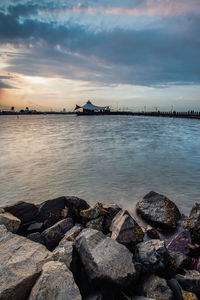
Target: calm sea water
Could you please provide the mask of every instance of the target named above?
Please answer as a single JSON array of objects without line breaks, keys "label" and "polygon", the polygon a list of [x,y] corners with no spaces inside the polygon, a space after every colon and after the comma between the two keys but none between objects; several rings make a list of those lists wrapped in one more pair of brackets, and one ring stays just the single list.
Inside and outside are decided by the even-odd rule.
[{"label": "calm sea water", "polygon": [[107,203],[117,203],[132,210],[136,201],[152,190],[165,194],[179,206],[182,212],[188,213],[193,203],[200,201],[200,121],[194,120],[125,116],[86,116],[78,117],[74,115],[33,115],[31,116],[22,116],[18,119],[14,116],[0,116],[0,204],[10,203],[20,200],[38,202],[64,195],[73,195],[81,197],[91,203],[99,201]]}]

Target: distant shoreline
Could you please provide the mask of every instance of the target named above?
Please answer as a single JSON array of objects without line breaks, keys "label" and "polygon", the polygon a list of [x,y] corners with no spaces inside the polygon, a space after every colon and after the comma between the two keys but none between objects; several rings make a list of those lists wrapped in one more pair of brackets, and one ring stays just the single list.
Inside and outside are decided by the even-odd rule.
[{"label": "distant shoreline", "polygon": [[88,116],[109,115],[121,115],[126,116],[124,115],[133,116],[138,116],[157,117],[161,117],[178,118],[199,119],[200,119],[200,112],[159,112],[161,111],[155,112],[138,112],[122,111],[102,112],[54,112],[56,111],[48,112],[12,112],[7,111],[3,112],[0,112],[0,115],[46,115],[48,114],[53,115],[51,114],[60,115],[67,115]]}]

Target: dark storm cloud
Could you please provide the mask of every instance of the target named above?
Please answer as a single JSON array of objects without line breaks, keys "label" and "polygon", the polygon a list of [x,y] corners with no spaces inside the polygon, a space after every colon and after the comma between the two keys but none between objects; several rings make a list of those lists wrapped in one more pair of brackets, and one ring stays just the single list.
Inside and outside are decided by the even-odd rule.
[{"label": "dark storm cloud", "polygon": [[[9,60],[9,71],[21,73],[28,75],[57,76],[72,79],[77,79],[98,82],[102,84],[127,84],[151,86],[163,86],[177,84],[199,84],[200,78],[200,59],[199,55],[200,47],[200,41],[198,35],[200,27],[200,19],[198,13],[181,16],[170,16],[162,20],[163,27],[151,29],[144,29],[138,30],[117,28],[110,30],[106,30],[96,31],[80,25],[69,23],[61,26],[57,23],[44,21],[42,22],[35,19],[25,18],[21,22],[18,17],[20,15],[30,15],[38,9],[34,1],[34,5],[28,5],[16,6],[12,9],[8,8],[9,14],[4,13],[0,13],[0,43],[10,43],[16,46],[20,46],[23,55],[19,57],[12,56]],[[88,6],[97,3],[103,5],[104,1],[86,1],[84,5]],[[130,1],[124,1],[127,6]],[[135,1],[135,5],[138,5],[138,1]]]}]

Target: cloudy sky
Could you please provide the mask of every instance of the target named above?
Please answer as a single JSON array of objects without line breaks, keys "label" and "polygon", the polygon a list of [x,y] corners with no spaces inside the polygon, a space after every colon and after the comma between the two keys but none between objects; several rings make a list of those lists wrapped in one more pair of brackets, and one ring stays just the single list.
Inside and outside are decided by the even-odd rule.
[{"label": "cloudy sky", "polygon": [[145,106],[149,111],[157,107],[162,110],[171,110],[172,105],[177,110],[200,109],[200,0],[84,0],[80,1],[72,0],[61,0],[57,1],[49,0],[0,0],[0,106],[15,105],[17,109],[26,106],[42,110],[49,109],[73,109],[75,104],[82,104],[88,99],[92,99],[96,105],[110,105],[114,108],[118,107],[142,110]]}]

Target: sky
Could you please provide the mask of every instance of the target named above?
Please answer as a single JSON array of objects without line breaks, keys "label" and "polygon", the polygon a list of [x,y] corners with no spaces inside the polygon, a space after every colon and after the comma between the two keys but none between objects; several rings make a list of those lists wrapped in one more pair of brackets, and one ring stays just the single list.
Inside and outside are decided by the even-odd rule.
[{"label": "sky", "polygon": [[86,0],[82,1],[70,0],[29,0],[0,0],[0,109],[8,106],[13,106],[17,109],[27,106],[31,109],[44,110],[54,109],[59,110],[63,109],[72,110],[76,104],[82,105],[89,99],[98,106],[109,105],[114,109],[151,110],[159,109],[164,110],[200,110],[200,0]]}]

